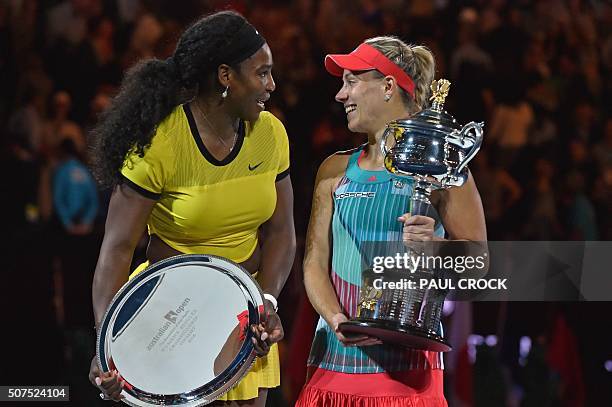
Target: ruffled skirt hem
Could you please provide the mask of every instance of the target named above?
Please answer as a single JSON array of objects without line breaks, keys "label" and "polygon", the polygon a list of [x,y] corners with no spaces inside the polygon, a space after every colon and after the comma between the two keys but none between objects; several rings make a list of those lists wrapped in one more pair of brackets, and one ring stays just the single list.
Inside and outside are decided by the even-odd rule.
[{"label": "ruffled skirt hem", "polygon": [[295,405],[297,407],[448,407],[445,399],[443,398],[413,395],[409,396],[367,396],[333,392],[312,387],[305,387]]}]

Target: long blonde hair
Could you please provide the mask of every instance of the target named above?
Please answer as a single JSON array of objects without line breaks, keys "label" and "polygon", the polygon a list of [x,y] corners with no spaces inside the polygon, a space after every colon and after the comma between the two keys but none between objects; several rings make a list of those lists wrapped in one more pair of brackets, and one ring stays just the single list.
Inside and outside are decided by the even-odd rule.
[{"label": "long blonde hair", "polygon": [[403,101],[410,112],[416,112],[428,106],[431,91],[430,87],[435,75],[435,59],[433,54],[427,47],[420,45],[411,45],[407,44],[398,38],[393,36],[381,36],[372,38],[366,40],[365,43],[377,49],[390,60],[406,72],[411,77],[415,84],[415,90],[414,99],[404,90],[400,88],[400,92]]}]

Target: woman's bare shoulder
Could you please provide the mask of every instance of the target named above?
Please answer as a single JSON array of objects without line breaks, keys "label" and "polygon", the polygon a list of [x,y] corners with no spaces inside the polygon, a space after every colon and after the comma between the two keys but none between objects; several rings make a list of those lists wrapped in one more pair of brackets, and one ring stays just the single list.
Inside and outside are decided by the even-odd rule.
[{"label": "woman's bare shoulder", "polygon": [[350,157],[358,148],[347,150],[339,151],[326,158],[320,165],[317,176],[317,181],[322,181],[326,179],[336,179],[340,177],[345,173]]}]

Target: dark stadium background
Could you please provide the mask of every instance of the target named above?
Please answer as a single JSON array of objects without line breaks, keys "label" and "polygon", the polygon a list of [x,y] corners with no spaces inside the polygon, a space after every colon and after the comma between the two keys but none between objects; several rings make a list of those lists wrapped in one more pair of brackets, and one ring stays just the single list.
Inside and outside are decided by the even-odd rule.
[{"label": "dark stadium background", "polygon": [[[306,299],[301,281],[301,260],[314,176],[321,161],[332,152],[360,144],[364,138],[347,132],[343,109],[332,99],[340,83],[323,70],[324,54],[350,51],[365,38],[383,34],[396,34],[408,42],[428,45],[437,57],[437,76],[453,81],[446,108],[462,123],[473,120],[486,122],[484,148],[471,166],[484,202],[490,240],[611,240],[612,148],[612,4],[608,1],[552,0],[526,1],[380,0],[296,1],[0,0],[0,135],[2,156],[3,250],[0,280],[2,307],[0,385],[70,384],[73,405],[104,405],[86,378],[95,340],[91,308],[91,281],[102,236],[109,191],[100,190],[96,224],[91,232],[77,237],[64,231],[53,207],[53,174],[63,157],[58,153],[61,140],[71,139],[83,163],[89,163],[90,129],[117,90],[124,71],[142,57],[168,58],[182,29],[203,13],[230,7],[243,13],[268,39],[275,59],[274,75],[277,87],[268,108],[284,122],[290,136],[298,249],[294,270],[279,300],[287,337],[281,347],[282,387],[269,395],[269,406],[291,405],[302,385],[315,316]],[[445,321],[457,335],[471,336],[467,349],[447,355],[446,392],[450,406],[612,406],[612,306],[608,303],[489,303],[459,305]],[[610,273],[611,265],[601,264],[602,273]],[[134,261],[143,259],[142,244]]]}]

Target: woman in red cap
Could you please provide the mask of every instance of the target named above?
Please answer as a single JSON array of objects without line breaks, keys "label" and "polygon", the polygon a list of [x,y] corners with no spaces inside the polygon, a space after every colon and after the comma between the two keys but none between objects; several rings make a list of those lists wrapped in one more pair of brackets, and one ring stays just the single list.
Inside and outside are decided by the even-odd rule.
[{"label": "woman in red cap", "polygon": [[367,143],[353,150],[335,153],[322,163],[317,174],[304,263],[304,281],[310,301],[320,315],[308,362],[308,378],[297,402],[297,407],[312,406],[338,407],[355,406],[447,406],[443,391],[443,364],[441,354],[385,344],[376,338],[365,336],[344,336],[338,329],[338,325],[356,316],[361,282],[361,262],[360,247],[363,242],[388,240],[427,241],[448,239],[482,241],[487,239],[481,200],[472,177],[461,187],[433,192],[431,201],[437,211],[432,217],[412,215],[405,212],[412,194],[412,183],[389,174],[383,167],[383,158],[379,145],[387,123],[393,120],[407,118],[427,105],[435,68],[434,56],[426,47],[408,45],[394,37],[378,37],[367,40],[351,53],[344,55],[327,55],[324,66],[333,75],[342,77],[343,85],[335,99],[344,105],[350,131],[367,134]]}]

